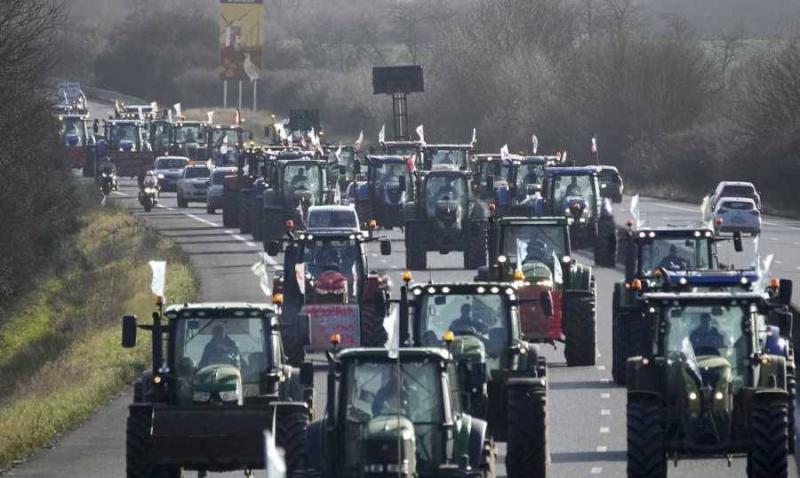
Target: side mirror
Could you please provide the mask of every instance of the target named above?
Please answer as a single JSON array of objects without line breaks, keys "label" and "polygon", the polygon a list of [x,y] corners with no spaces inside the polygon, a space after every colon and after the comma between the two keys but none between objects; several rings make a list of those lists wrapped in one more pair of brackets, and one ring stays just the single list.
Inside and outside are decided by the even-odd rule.
[{"label": "side mirror", "polygon": [[779,292],[778,299],[780,304],[787,306],[791,306],[792,296],[792,292],[793,284],[792,280],[786,279],[780,279],[779,288]]},{"label": "side mirror", "polygon": [[136,316],[129,316],[123,316],[122,327],[122,346],[125,348],[131,348],[135,347],[136,343],[137,333],[137,320]]},{"label": "side mirror", "polygon": [[391,254],[392,249],[391,245],[391,241],[387,239],[384,239],[380,241],[380,249],[381,255],[386,256],[392,255]]},{"label": "side mirror", "polygon": [[406,177],[404,176],[400,176],[399,179],[399,190],[402,192],[406,191]]},{"label": "side mirror", "polygon": [[736,231],[733,236],[733,240],[734,248],[736,252],[742,252],[743,250],[742,237],[741,232]]},{"label": "side mirror", "polygon": [[297,335],[300,340],[300,346],[306,346],[311,344],[310,327],[310,319],[309,315],[304,313],[296,314],[296,319]]},{"label": "side mirror", "polygon": [[274,257],[278,255],[282,250],[282,245],[280,241],[273,241],[266,242],[266,248],[265,246],[266,251],[269,256]]},{"label": "side mirror", "polygon": [[313,387],[314,383],[314,368],[313,363],[309,362],[303,362],[300,367],[300,381],[303,386],[308,387]]},{"label": "side mirror", "polygon": [[540,302],[542,309],[546,316],[551,317],[553,316],[553,303],[551,294],[548,292],[542,292],[540,296]]}]

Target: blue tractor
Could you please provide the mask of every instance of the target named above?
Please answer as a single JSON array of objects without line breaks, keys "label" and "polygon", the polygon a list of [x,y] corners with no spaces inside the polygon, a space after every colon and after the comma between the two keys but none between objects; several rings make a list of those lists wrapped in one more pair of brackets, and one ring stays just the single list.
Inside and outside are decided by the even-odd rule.
[{"label": "blue tractor", "polygon": [[[407,187],[413,183],[413,178],[407,164],[408,159],[401,156],[389,156],[367,155],[366,160],[366,174],[359,180],[353,183],[348,192],[348,199],[355,204],[359,218],[363,221],[376,220],[378,225],[385,228],[401,227],[405,226],[403,211],[406,202],[413,200],[413,188]],[[357,163],[355,169],[360,174],[361,165]]]}]

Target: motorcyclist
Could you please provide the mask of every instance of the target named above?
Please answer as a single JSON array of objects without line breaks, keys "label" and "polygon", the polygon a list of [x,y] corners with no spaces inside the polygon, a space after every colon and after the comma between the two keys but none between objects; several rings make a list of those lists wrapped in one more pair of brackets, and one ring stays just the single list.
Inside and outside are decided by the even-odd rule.
[{"label": "motorcyclist", "polygon": [[659,263],[659,267],[672,271],[678,271],[687,270],[689,267],[689,261],[678,254],[677,246],[673,244],[670,246],[668,255],[663,258]]},{"label": "motorcyclist", "polygon": [[156,176],[154,171],[151,170],[146,172],[142,182],[143,189],[146,188],[157,188],[158,184],[158,180]]},{"label": "motorcyclist", "polygon": [[98,170],[100,174],[101,179],[107,177],[111,177],[111,185],[113,190],[118,190],[117,177],[117,172],[115,164],[111,161],[110,157],[106,156],[102,162],[98,166]]},{"label": "motorcyclist", "polygon": [[472,305],[464,303],[461,307],[460,311],[461,313],[460,317],[453,321],[450,326],[453,332],[474,331],[484,335],[487,332],[488,328],[483,322],[473,317],[472,312]]},{"label": "motorcyclist", "polygon": [[701,323],[696,329],[691,332],[690,337],[691,346],[696,350],[720,349],[728,346],[730,342],[730,337],[718,330],[715,326],[711,325],[712,318],[710,313],[702,313],[700,319]]},{"label": "motorcyclist", "polygon": [[239,347],[235,341],[225,334],[224,326],[218,324],[213,327],[212,332],[212,337],[205,347],[199,365],[200,368],[214,364],[229,364],[239,367],[240,356]]}]

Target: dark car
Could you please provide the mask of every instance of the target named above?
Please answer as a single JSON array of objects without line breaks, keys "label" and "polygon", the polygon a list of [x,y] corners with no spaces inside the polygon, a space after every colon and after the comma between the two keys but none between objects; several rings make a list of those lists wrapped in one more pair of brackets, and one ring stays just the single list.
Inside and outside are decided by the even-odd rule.
[{"label": "dark car", "polygon": [[176,192],[178,179],[181,177],[183,170],[189,162],[189,158],[177,156],[163,156],[156,159],[154,163],[154,171],[158,179],[161,191],[168,192]]},{"label": "dark car", "polygon": [[598,179],[600,186],[601,197],[610,199],[615,203],[621,203],[624,189],[623,181],[617,168],[613,166],[599,166]]}]

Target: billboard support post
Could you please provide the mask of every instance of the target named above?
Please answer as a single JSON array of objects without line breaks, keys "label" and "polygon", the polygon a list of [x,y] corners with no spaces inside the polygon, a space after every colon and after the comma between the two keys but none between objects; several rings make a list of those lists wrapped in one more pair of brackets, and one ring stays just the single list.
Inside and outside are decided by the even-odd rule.
[{"label": "billboard support post", "polygon": [[227,80],[223,80],[223,108],[227,108],[228,88],[228,84]]},{"label": "billboard support post", "polygon": [[242,106],[242,81],[243,80],[239,80],[238,83],[239,88],[238,101],[238,108],[241,112]]},{"label": "billboard support post", "polygon": [[257,111],[257,81],[259,80],[253,80],[253,112]]},{"label": "billboard support post", "polygon": [[408,94],[424,92],[424,86],[423,71],[421,65],[407,65],[403,66],[395,66],[373,67],[373,91],[375,95],[383,94],[392,96],[394,136],[395,140],[410,140],[410,133],[408,129],[408,117],[407,100]]}]

